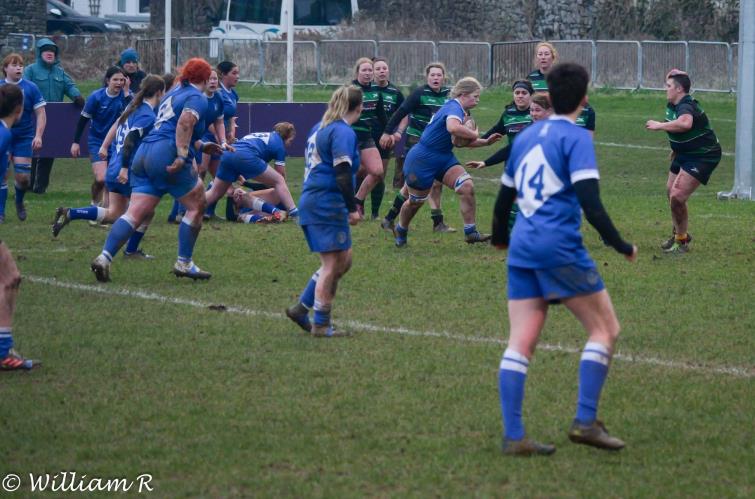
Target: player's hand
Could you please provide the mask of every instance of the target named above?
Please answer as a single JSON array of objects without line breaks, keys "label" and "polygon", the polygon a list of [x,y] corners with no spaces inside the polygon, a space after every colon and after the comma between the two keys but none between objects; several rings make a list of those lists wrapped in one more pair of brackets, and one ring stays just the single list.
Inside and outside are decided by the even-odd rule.
[{"label": "player's hand", "polygon": [[631,254],[629,255],[625,255],[625,257],[628,261],[634,263],[637,259],[638,249],[636,245],[633,245],[633,250]]},{"label": "player's hand", "polygon": [[648,120],[646,123],[646,129],[653,130],[661,130],[662,128],[662,123],[658,121],[654,120]]},{"label": "player's hand", "polygon": [[108,154],[108,153],[107,149],[103,146],[98,150],[98,155],[101,160],[107,160]]},{"label": "player's hand", "polygon": [[180,157],[176,157],[176,158],[172,164],[166,167],[166,171],[170,174],[174,174],[178,172],[184,167],[185,163],[184,159]]},{"label": "player's hand", "polygon": [[74,143],[71,145],[70,152],[72,158],[78,158],[80,154],[80,146],[78,143]]},{"label": "player's hand", "polygon": [[236,152],[235,147],[226,142],[221,145],[221,146],[224,151],[231,152]]},{"label": "player's hand", "polygon": [[348,215],[348,221],[349,225],[355,226],[363,219],[361,215],[358,211],[353,211],[355,212],[350,212]]},{"label": "player's hand", "polygon": [[491,135],[490,135],[486,140],[487,145],[490,145],[502,139],[503,135],[499,133],[495,133]]},{"label": "player's hand", "polygon": [[242,200],[242,199],[246,193],[247,192],[240,188],[237,188],[233,191],[232,196],[233,200],[236,204],[240,204]]},{"label": "player's hand", "polygon": [[128,168],[121,168],[117,177],[117,181],[121,184],[127,184],[128,182]]},{"label": "player's hand", "polygon": [[131,78],[129,76],[125,76],[125,82],[123,88],[124,96],[128,96],[130,93]]},{"label": "player's hand", "polygon": [[472,169],[481,169],[486,167],[484,166],[486,166],[484,161],[468,161],[465,165],[465,167]]},{"label": "player's hand", "polygon": [[201,148],[201,152],[210,155],[215,155],[222,154],[223,148],[219,144],[212,142],[203,142]]},{"label": "player's hand", "polygon": [[394,139],[392,135],[390,135],[383,133],[380,138],[379,141],[379,145],[384,149],[390,149],[394,144]]},{"label": "player's hand", "polygon": [[35,151],[40,150],[42,146],[42,137],[38,136],[35,136],[32,142],[32,149]]}]

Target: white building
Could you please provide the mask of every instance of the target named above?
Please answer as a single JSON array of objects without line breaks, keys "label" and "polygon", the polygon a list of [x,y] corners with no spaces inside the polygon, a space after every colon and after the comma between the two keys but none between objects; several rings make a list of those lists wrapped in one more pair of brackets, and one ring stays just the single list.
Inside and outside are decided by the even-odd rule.
[{"label": "white building", "polygon": [[150,21],[150,0],[70,0],[71,7],[83,15],[94,15],[99,17],[112,19],[128,23],[134,29],[147,29]]}]

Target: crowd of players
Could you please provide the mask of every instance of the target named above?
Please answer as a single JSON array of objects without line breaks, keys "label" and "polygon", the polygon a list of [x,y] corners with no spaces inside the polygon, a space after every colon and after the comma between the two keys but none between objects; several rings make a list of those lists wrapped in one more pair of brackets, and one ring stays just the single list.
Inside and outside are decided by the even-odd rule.
[{"label": "crowd of players", "polygon": [[[451,88],[445,86],[446,68],[439,62],[425,67],[426,83],[406,97],[390,82],[388,60],[361,58],[355,64],[353,82],[334,91],[322,120],[308,132],[302,193],[298,207],[286,185],[285,152],[297,133],[292,124],[282,121],[272,130],[235,138],[238,67],[228,60],[213,68],[204,59],[191,58],[175,77],[146,75],[138,69],[136,52],[129,48],[105,74],[104,85],[87,97],[73,136],[71,156],[80,156],[79,143],[86,125],[93,176],[91,205],[75,208],[58,207],[52,229],[55,238],[72,220],[113,223],[101,252],[90,265],[98,281],[109,281],[113,258],[123,246],[127,257],[150,259],[139,246],[163,195],[170,194],[176,202],[170,219],[178,221],[178,257],[172,269],[176,276],[208,280],[211,274],[195,265],[192,256],[207,208],[227,196],[229,218],[248,222],[298,220],[310,250],[320,256],[320,266],[308,281],[297,303],[285,310],[288,317],[314,337],[333,337],[348,334],[334,328],[330,315],[339,281],[352,264],[350,227],[363,220],[366,197],[371,196],[373,218],[378,218],[391,151],[407,135],[404,153],[397,157],[393,185],[398,191],[380,226],[393,233],[398,248],[407,245],[410,221],[428,200],[435,232],[455,232],[444,221],[441,203],[443,185],[459,194],[465,242],[472,244],[490,241],[495,247],[508,250],[508,299],[510,337],[499,367],[499,387],[504,428],[503,453],[512,455],[553,454],[555,447],[527,438],[521,416],[527,370],[551,303],[562,303],[582,322],[589,336],[580,360],[578,405],[568,437],[575,442],[616,451],[624,446],[597,418],[598,402],[620,327],[605,286],[582,243],[580,228],[583,215],[606,243],[634,262],[638,248],[622,239],[599,200],[597,163],[592,142],[596,114],[587,103],[588,74],[580,65],[558,62],[555,47],[543,42],[536,49],[537,70],[512,85],[513,99],[492,129],[480,134],[471,116],[483,87],[472,77],[462,78]],[[705,184],[721,157],[720,145],[702,109],[689,95],[689,75],[672,69],[666,80],[668,105],[666,122],[647,121],[646,128],[667,131],[674,155],[667,186],[673,224],[673,236],[661,246],[666,252],[683,253],[689,250],[686,199],[701,184]],[[44,99],[36,83],[25,78],[22,56],[13,53],[3,60],[5,79],[0,84],[0,217],[6,213],[8,159],[14,166],[17,217],[25,221],[24,193],[30,188],[32,152],[40,148],[45,125]],[[0,370],[31,369],[36,363],[13,350],[11,323],[20,276],[7,249],[0,241]],[[483,168],[506,162],[495,207],[492,236],[478,231],[473,181],[467,170]],[[489,146],[506,136],[508,144],[484,160],[461,165],[452,148]],[[203,178],[208,174],[213,178],[209,188]],[[38,57],[51,50],[41,46]]]}]

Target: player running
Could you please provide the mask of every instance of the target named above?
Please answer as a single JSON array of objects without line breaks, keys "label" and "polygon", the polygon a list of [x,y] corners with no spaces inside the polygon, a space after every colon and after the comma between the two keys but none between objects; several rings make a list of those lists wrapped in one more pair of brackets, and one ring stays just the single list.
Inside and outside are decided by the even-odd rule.
[{"label": "player running", "polygon": [[[356,225],[361,219],[354,197],[355,175],[359,168],[358,137],[350,126],[357,122],[362,112],[362,92],[358,88],[344,86],[334,91],[321,122],[312,129],[306,145],[304,182],[300,202],[300,223],[311,251],[320,255],[321,266],[313,275],[301,295],[299,302],[286,310],[286,315],[302,328],[316,337],[332,337],[346,334],[333,328],[330,316],[338,282],[350,270],[352,259],[350,225]],[[309,313],[314,308],[313,324],[310,322]]]},{"label": "player running", "polygon": [[[23,94],[23,112],[20,118],[11,129],[12,141],[10,147],[10,159],[14,164],[15,183],[15,204],[17,216],[20,221],[26,221],[27,213],[24,198],[26,193],[31,187],[31,164],[33,152],[42,148],[42,138],[46,125],[45,101],[37,85],[29,80],[23,79],[23,71],[24,67],[22,55],[11,53],[4,58],[2,65],[5,78],[0,81],[0,86],[9,84],[18,86]],[[4,222],[8,190],[6,174],[0,175],[0,223]]]},{"label": "player running", "polygon": [[692,194],[701,184],[706,185],[711,175],[721,160],[722,152],[719,142],[706,114],[697,101],[690,96],[691,81],[687,73],[673,69],[667,76],[666,83],[667,106],[665,123],[649,119],[646,124],[646,128],[653,131],[662,130],[667,132],[672,152],[672,160],[666,185],[673,223],[673,232],[670,238],[660,246],[665,253],[683,254],[689,251],[692,239],[688,232],[688,212],[687,201]]},{"label": "player running", "polygon": [[472,141],[466,147],[477,147],[489,145],[496,142],[502,138],[502,134],[494,133],[486,139],[479,138],[477,130],[472,130],[463,124],[468,112],[478,104],[482,86],[475,78],[465,77],[457,82],[450,94],[452,98],[433,116],[418,143],[407,156],[404,168],[404,175],[409,197],[404,203],[399,214],[399,222],[394,228],[395,243],[398,248],[407,245],[409,223],[427,199],[434,182],[438,181],[453,189],[460,197],[460,209],[464,224],[464,236],[467,243],[477,243],[489,240],[490,236],[478,232],[475,220],[475,200],[473,180],[453,153],[452,136]]},{"label": "player running", "polygon": [[[109,159],[105,179],[106,186],[109,192],[109,203],[107,208],[92,205],[84,207],[74,208],[59,207],[56,211],[52,231],[53,236],[57,237],[65,226],[73,220],[88,220],[103,223],[113,223],[126,212],[131,195],[130,174],[133,157],[142,140],[152,130],[156,119],[155,110],[165,91],[165,81],[159,76],[149,75],[141,83],[142,89],[135,95],[134,99],[114,124],[115,129],[113,151]],[[124,253],[125,257],[148,259],[153,258],[138,248],[152,218],[151,213],[131,235]]]},{"label": "player running", "polygon": [[178,229],[178,257],[172,272],[178,277],[188,277],[194,279],[209,279],[211,274],[200,269],[192,260],[193,250],[201,228],[204,211],[206,206],[204,187],[192,165],[193,156],[200,152],[218,152],[223,151],[218,144],[201,142],[199,138],[204,131],[204,115],[207,109],[207,99],[203,93],[210,76],[211,66],[201,58],[192,58],[185,64],[178,79],[179,83],[161,100],[154,128],[143,140],[133,160],[131,182],[132,191],[131,200],[127,212],[114,223],[100,255],[95,258],[90,267],[99,281],[110,281],[110,268],[113,257],[134,232],[155,209],[163,195],[169,193],[188,209]]},{"label": "player running", "polygon": [[503,454],[520,456],[537,454],[548,455],[556,451],[554,446],[539,443],[526,436],[521,416],[528,365],[533,355],[551,303],[563,303],[585,327],[589,337],[582,354],[579,371],[579,389],[576,416],[568,433],[570,441],[616,451],[624,447],[624,442],[610,435],[597,416],[598,403],[619,332],[619,324],[609,296],[593,262],[583,245],[580,229],[582,212],[607,243],[631,261],[636,261],[637,248],[622,239],[600,201],[598,183],[599,177],[593,144],[589,134],[574,124],[585,99],[589,78],[585,69],[577,64],[565,63],[552,68],[547,78],[551,99],[556,115],[534,124],[521,132],[514,143],[494,209],[492,244],[503,250],[510,244],[507,223],[510,208],[516,198],[522,212],[512,232],[508,257],[508,306],[510,326],[508,345],[500,361],[499,384],[504,429]]}]

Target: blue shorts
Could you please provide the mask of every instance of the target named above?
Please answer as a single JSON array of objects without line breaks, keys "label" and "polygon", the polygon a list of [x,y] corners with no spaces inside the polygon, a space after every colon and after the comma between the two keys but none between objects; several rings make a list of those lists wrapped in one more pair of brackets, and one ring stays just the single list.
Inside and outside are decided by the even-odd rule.
[{"label": "blue shorts", "polygon": [[190,162],[184,165],[180,171],[174,174],[169,174],[166,169],[176,159],[176,149],[174,141],[169,140],[160,142],[141,143],[134,157],[130,177],[132,192],[146,194],[161,197],[167,193],[177,199],[182,197],[191,191],[196,186],[198,177],[197,171]]},{"label": "blue shorts", "polygon": [[508,298],[512,300],[542,298],[550,302],[558,302],[562,299],[569,298],[574,296],[591,294],[603,290],[605,286],[593,262],[576,263],[554,268],[542,269],[532,269],[508,265]]},{"label": "blue shorts", "polygon": [[351,248],[352,244],[349,225],[310,224],[308,225],[301,225],[311,252],[322,253],[347,250]]},{"label": "blue shorts", "polygon": [[217,178],[230,183],[235,182],[240,174],[246,179],[253,179],[265,172],[268,167],[267,163],[262,159],[257,156],[244,152],[238,151],[233,153],[229,152],[222,154],[221,160],[216,175]]},{"label": "blue shorts", "polygon": [[406,157],[403,170],[405,181],[410,188],[417,190],[427,190],[431,188],[435,180],[442,182],[445,174],[452,167],[460,164],[459,160],[451,153],[443,154],[431,151],[421,144],[417,144],[416,146],[412,147]]},{"label": "blue shorts", "polygon": [[101,159],[98,153],[103,141],[95,138],[90,137],[87,143],[89,152],[89,156],[91,163],[107,161],[109,160],[109,150],[108,152],[108,156],[105,160]]},{"label": "blue shorts", "polygon": [[[10,153],[14,158],[31,158],[33,155],[32,143],[34,138],[31,134],[30,136],[20,137],[12,137]],[[16,173],[28,173],[32,170],[24,171],[26,169],[22,168],[20,169],[15,169]]]},{"label": "blue shorts", "polygon": [[132,189],[129,183],[125,184],[122,184],[117,181],[106,179],[105,184],[109,192],[117,193],[125,197],[130,198]]}]

